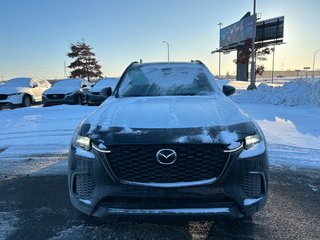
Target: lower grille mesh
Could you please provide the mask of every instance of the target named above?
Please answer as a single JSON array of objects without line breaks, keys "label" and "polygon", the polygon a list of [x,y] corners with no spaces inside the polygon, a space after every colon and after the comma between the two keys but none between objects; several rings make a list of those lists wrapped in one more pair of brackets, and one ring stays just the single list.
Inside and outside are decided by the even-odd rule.
[{"label": "lower grille mesh", "polygon": [[84,174],[78,174],[75,176],[74,183],[74,191],[76,195],[82,198],[84,198],[86,199],[91,196],[95,187],[95,181],[90,175]]},{"label": "lower grille mesh", "polygon": [[[107,154],[107,159],[112,170],[118,179],[126,181],[145,183],[165,183],[188,182],[205,180],[219,177],[221,174],[228,160],[228,155],[223,152],[223,146],[211,144],[189,144],[177,144],[173,145],[135,145],[115,146],[111,147],[111,154]],[[169,148],[173,150],[177,153],[177,159],[172,165],[161,165],[156,159],[156,153],[161,149],[165,149]]]},{"label": "lower grille mesh", "polygon": [[247,174],[242,181],[241,180],[240,186],[247,198],[259,198],[262,194],[262,192],[261,175],[257,174]]},{"label": "lower grille mesh", "polygon": [[48,94],[45,96],[49,99],[53,99],[51,100],[58,99],[62,99],[66,96],[63,94]]}]

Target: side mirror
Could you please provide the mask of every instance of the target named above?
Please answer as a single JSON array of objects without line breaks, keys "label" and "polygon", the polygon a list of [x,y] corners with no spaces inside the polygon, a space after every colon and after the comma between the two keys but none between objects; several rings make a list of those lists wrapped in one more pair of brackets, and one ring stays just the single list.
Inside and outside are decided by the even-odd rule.
[{"label": "side mirror", "polygon": [[105,87],[107,88],[103,88],[100,92],[103,97],[107,98],[111,96],[112,95],[112,91],[111,87]]},{"label": "side mirror", "polygon": [[229,96],[235,93],[235,88],[233,86],[227,85],[223,85],[223,86],[222,90],[225,95],[228,96]]},{"label": "side mirror", "polygon": [[39,86],[37,82],[33,82],[32,84],[32,88],[35,88]]}]

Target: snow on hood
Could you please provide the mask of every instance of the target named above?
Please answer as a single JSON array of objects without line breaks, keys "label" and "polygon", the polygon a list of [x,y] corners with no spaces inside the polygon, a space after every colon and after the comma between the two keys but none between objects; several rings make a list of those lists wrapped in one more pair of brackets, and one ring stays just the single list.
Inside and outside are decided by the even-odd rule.
[{"label": "snow on hood", "polygon": [[23,87],[0,87],[0,94],[12,94],[16,93],[23,92],[27,91],[29,88]]},{"label": "snow on hood", "polygon": [[46,94],[65,94],[75,92],[79,90],[79,87],[67,86],[63,88],[61,87],[55,87],[57,88],[53,87],[48,89],[43,93]]},{"label": "snow on hood", "polygon": [[121,127],[125,129],[148,129],[183,128],[193,128],[219,126],[228,126],[246,122],[251,122],[251,118],[234,104],[231,100],[226,97],[219,95],[211,95],[209,96],[199,96],[187,97],[183,96],[165,97],[140,97],[118,98],[111,97],[106,101],[93,113],[87,118],[85,122],[91,125],[90,129],[92,130],[99,126],[103,129],[107,129],[111,127]]},{"label": "snow on hood", "polygon": [[103,88],[110,87],[111,87],[113,91],[118,81],[118,78],[103,78],[105,79],[101,79],[91,88],[90,92],[100,92]]}]

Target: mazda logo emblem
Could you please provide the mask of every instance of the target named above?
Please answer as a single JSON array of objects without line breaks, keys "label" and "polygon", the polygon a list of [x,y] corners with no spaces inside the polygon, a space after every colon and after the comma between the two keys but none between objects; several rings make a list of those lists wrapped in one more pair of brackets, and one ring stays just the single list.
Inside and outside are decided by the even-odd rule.
[{"label": "mazda logo emblem", "polygon": [[177,158],[177,154],[174,150],[170,149],[160,149],[156,154],[156,158],[159,163],[165,165],[169,165],[173,164],[176,160]]}]

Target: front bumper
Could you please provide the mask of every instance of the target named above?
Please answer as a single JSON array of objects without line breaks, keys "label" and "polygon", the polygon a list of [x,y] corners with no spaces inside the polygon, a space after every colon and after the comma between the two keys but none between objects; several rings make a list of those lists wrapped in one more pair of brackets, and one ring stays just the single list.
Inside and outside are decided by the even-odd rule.
[{"label": "front bumper", "polygon": [[105,102],[106,98],[100,95],[95,95],[88,93],[87,96],[87,101],[88,105],[100,105],[104,100]]},{"label": "front bumper", "polygon": [[18,106],[22,105],[22,102],[23,94],[18,94],[20,95],[16,95],[8,96],[7,99],[4,100],[0,100],[0,107],[11,107]]},{"label": "front bumper", "polygon": [[42,101],[45,106],[50,106],[63,104],[67,104],[71,105],[78,104],[78,95],[72,94],[74,95],[66,96],[62,99],[48,99],[44,94],[42,97]]},{"label": "front bumper", "polygon": [[[170,187],[171,188],[139,186],[120,183],[113,175],[109,168],[105,165],[106,161],[106,156],[93,149],[85,154],[78,153],[72,145],[69,155],[69,173],[68,178],[70,199],[75,208],[88,215],[102,218],[110,216],[133,215],[133,216],[140,215],[144,216],[149,215],[155,215],[186,216],[190,217],[195,216],[226,216],[237,218],[251,215],[259,210],[265,205],[267,198],[269,171],[267,151],[257,156],[245,158],[239,158],[239,152],[233,156],[233,161],[230,167],[221,178],[214,182],[196,186]],[[261,188],[260,196],[250,196],[251,192],[250,185],[256,184],[250,180],[258,181]],[[78,181],[82,177],[86,178],[84,182]],[[77,187],[82,188],[78,191]]]}]

